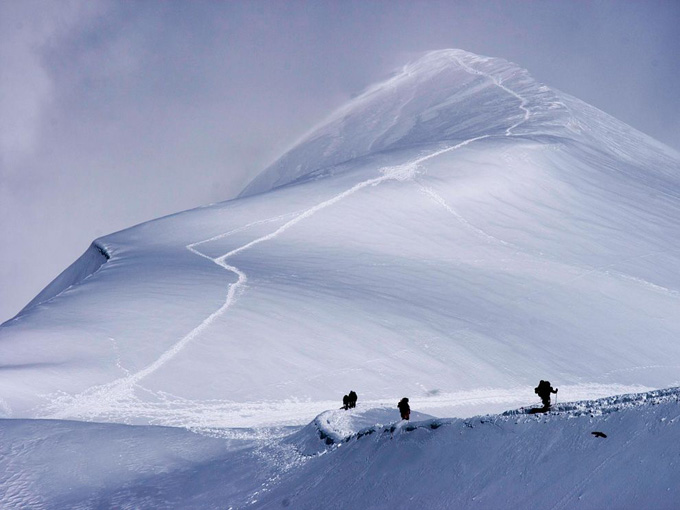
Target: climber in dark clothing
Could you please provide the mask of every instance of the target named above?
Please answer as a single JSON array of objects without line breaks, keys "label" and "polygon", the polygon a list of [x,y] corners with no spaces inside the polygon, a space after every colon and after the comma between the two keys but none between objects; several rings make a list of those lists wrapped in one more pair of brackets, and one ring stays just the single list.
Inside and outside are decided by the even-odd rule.
[{"label": "climber in dark clothing", "polygon": [[409,420],[410,416],[410,412],[409,399],[407,398],[402,398],[399,402],[397,406],[399,408],[401,415],[401,419],[405,420]]},{"label": "climber in dark clothing", "polygon": [[553,389],[549,381],[540,380],[539,385],[535,389],[535,393],[542,399],[543,406],[546,410],[550,408],[550,401],[551,393],[557,393],[559,389]]},{"label": "climber in dark clothing", "polygon": [[349,401],[350,403],[349,397],[348,395],[344,395],[343,398],[343,404],[342,409],[346,410],[349,409]]},{"label": "climber in dark clothing", "polygon": [[349,408],[355,408],[357,403],[358,395],[353,390],[348,394],[349,402],[348,400]]}]

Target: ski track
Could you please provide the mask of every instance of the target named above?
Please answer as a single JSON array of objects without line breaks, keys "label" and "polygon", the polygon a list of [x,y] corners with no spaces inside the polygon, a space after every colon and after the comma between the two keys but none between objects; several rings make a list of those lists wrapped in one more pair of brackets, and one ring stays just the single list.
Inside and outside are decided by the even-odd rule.
[{"label": "ski track", "polygon": [[[657,285],[640,278],[620,273],[611,273],[607,270],[620,263],[667,253],[670,252],[662,250],[632,257],[624,260],[583,271],[565,283],[570,284],[592,274],[597,274],[627,280],[650,289],[675,297],[680,297],[680,292]],[[479,75],[488,79],[500,88],[520,101],[519,107],[524,113],[522,118],[506,129],[505,136],[510,137],[519,136],[513,131],[529,120],[532,114],[527,105],[527,100],[521,95],[504,85],[501,79],[470,67],[458,57],[453,57],[461,67],[471,74]],[[473,225],[445,201],[445,199],[430,187],[419,184],[421,191],[427,195],[436,203],[448,211],[463,225],[481,238],[491,242],[525,251],[521,248],[493,236]],[[563,103],[558,101],[558,105],[568,109]],[[492,135],[486,135],[476,139],[486,138]],[[527,299],[536,293],[527,294]]]},{"label": "ski track", "polygon": [[600,378],[604,379],[614,374],[621,373],[627,373],[632,372],[649,370],[670,369],[679,369],[680,367],[679,365],[648,365],[644,366],[636,366],[630,367],[611,370],[603,374]]},{"label": "ski track", "polygon": [[[529,120],[531,116],[531,112],[527,107],[527,100],[519,94],[504,85],[501,79],[475,69],[466,64],[458,57],[453,57],[460,67],[470,74],[481,76],[489,80],[496,86],[518,99],[521,103],[517,106],[523,111],[523,117],[505,130],[505,137],[511,137],[516,136],[514,130]],[[418,182],[421,191],[436,203],[445,209],[455,217],[460,222],[478,236],[485,240],[507,246],[511,246],[510,244],[487,233],[471,224],[451,206],[446,201],[446,200],[433,189]],[[453,148],[459,148],[472,142],[486,138],[490,138],[493,135],[484,135],[468,140]]]},{"label": "ski track", "polygon": [[[562,283],[569,285],[591,275],[595,275],[627,281],[642,287],[650,291],[676,298],[680,298],[680,291],[661,286],[640,278],[616,271],[609,271],[615,266],[633,260],[669,253],[669,251],[660,251],[638,256],[593,268],[585,268],[581,266],[567,264],[567,266],[578,270],[579,274]],[[429,186],[418,183],[420,190],[433,201],[445,209],[451,214],[466,228],[478,237],[490,243],[507,247],[551,263],[556,263],[542,254],[529,252],[519,246],[496,237],[473,225],[456,210],[447,203],[445,199]],[[537,290],[524,295],[525,300],[543,291]]]},{"label": "ski track", "polygon": [[419,185],[420,191],[426,195],[433,201],[445,209],[451,214],[466,228],[482,239],[490,242],[494,244],[499,244],[505,246],[511,246],[517,248],[509,243],[493,236],[481,229],[473,225],[445,201],[445,199],[430,187],[420,184]]},{"label": "ski track", "polygon": [[[50,411],[49,418],[60,419],[77,417],[88,418],[104,415],[111,415],[112,407],[119,411],[128,410],[122,415],[129,417],[131,408],[140,407],[135,401],[134,391],[141,381],[162,367],[227,311],[237,299],[238,294],[247,282],[247,275],[238,268],[227,263],[227,259],[252,247],[275,238],[302,221],[367,187],[377,185],[390,180],[403,181],[411,179],[415,174],[420,163],[468,144],[477,139],[470,139],[448,148],[442,149],[402,165],[383,168],[381,176],[363,181],[343,192],[300,213],[269,234],[258,238],[215,258],[210,257],[199,251],[195,247],[227,236],[259,224],[280,220],[281,216],[274,218],[257,221],[229,232],[187,245],[188,250],[219,265],[237,276],[237,281],[229,285],[225,302],[198,325],[169,349],[161,354],[155,361],[140,371],[106,384],[92,387],[77,395],[62,394],[53,400],[46,408]],[[141,403],[142,409],[146,405]]]},{"label": "ski track", "polygon": [[[303,424],[325,409],[338,407],[338,401],[287,401],[240,403],[218,400],[194,401],[171,395],[161,391],[152,391],[141,387],[140,382],[163,367],[232,307],[247,284],[248,276],[237,267],[226,262],[232,257],[260,244],[275,239],[302,221],[364,189],[390,181],[400,182],[414,180],[422,163],[480,140],[490,138],[494,135],[480,135],[420,157],[404,164],[380,169],[382,175],[358,183],[352,187],[308,209],[256,221],[221,234],[185,246],[191,253],[210,261],[236,276],[237,280],[229,285],[224,303],[187,334],[142,370],[131,373],[121,366],[119,358],[116,364],[126,375],[109,383],[92,387],[76,395],[62,394],[53,399],[46,407],[50,418],[102,418],[130,420],[146,418],[150,423],[204,429],[227,427],[246,427],[272,425]],[[422,404],[426,410],[487,403],[516,404],[525,400],[531,388],[487,389],[424,397]],[[257,238],[217,257],[211,257],[200,251],[197,247],[243,232],[255,226],[285,220],[283,224],[270,233]],[[516,136],[513,131],[530,118],[531,113],[524,98],[504,85],[501,80],[471,67],[456,57],[458,64],[469,73],[485,77],[520,101],[519,107],[523,112],[523,117],[506,129],[505,136]],[[473,226],[432,189],[419,183],[420,190],[477,235],[490,242],[505,245],[509,244]],[[596,391],[575,392],[581,396],[593,397],[623,390],[620,385],[599,385]],[[135,396],[135,389],[152,395],[153,401],[144,401]],[[385,405],[382,401],[363,401],[361,405]]]}]

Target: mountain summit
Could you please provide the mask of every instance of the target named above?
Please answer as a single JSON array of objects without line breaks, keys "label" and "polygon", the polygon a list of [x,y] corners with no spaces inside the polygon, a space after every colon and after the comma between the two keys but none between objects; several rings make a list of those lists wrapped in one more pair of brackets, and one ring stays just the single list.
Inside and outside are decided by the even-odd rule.
[{"label": "mountain summit", "polygon": [[374,85],[334,113],[252,181],[240,195],[244,196],[263,192],[348,161],[386,151],[417,147],[445,146],[472,139],[511,136],[547,141],[579,139],[583,142],[600,143],[602,149],[638,144],[653,145],[658,152],[668,152],[667,148],[589,105],[536,82],[526,70],[502,59],[480,56],[465,51],[449,49],[431,52],[406,66],[387,81]]},{"label": "mountain summit", "polygon": [[288,183],[322,169],[329,168],[350,160],[386,151],[454,143],[473,138],[530,135],[560,135],[569,124],[571,114],[559,97],[548,88],[534,81],[527,71],[502,59],[483,57],[460,50],[442,50],[429,53],[404,68],[387,81],[373,86],[331,115],[328,119],[250,183],[240,196],[263,192]]},{"label": "mountain summit", "polygon": [[394,402],[408,394],[415,409],[436,414],[465,415],[502,409],[531,400],[536,382],[547,377],[560,386],[560,398],[574,400],[673,385],[680,365],[680,274],[680,157],[673,151],[587,104],[535,82],[526,71],[505,61],[454,50],[432,52],[348,103],[254,180],[238,199],[164,217],[102,238],[12,320],[0,327],[0,409],[6,416],[64,418],[190,426],[248,427],[306,422],[319,411],[340,405],[342,395],[354,387],[362,403]]}]

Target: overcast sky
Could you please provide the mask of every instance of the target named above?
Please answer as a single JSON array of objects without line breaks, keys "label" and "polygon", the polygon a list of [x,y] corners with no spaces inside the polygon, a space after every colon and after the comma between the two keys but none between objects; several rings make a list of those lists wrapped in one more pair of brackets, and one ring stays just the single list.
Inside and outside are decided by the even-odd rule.
[{"label": "overcast sky", "polygon": [[234,197],[248,181],[305,132],[350,97],[429,49],[457,48],[510,60],[528,69],[540,81],[590,103],[675,148],[680,149],[680,6],[678,0],[633,2],[537,1],[511,2],[328,1],[294,2],[50,1],[0,0],[0,322],[11,317],[88,247],[93,238],[166,214]]}]

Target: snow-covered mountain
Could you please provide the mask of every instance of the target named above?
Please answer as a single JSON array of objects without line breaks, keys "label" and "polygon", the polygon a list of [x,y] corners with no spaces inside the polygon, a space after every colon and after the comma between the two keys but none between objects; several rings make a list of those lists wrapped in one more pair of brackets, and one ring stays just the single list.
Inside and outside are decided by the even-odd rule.
[{"label": "snow-covered mountain", "polygon": [[390,401],[404,394],[420,400],[430,413],[469,414],[470,408],[495,411],[526,400],[538,379],[550,377],[578,399],[678,383],[680,366],[680,159],[677,154],[594,108],[533,81],[527,72],[505,61],[450,50],[431,53],[352,101],[252,182],[242,198],[165,217],[98,239],[78,261],[0,330],[2,408],[6,416],[67,418],[183,425],[244,425],[307,422],[310,415],[336,404],[353,387],[363,400]]},{"label": "snow-covered mountain", "polygon": [[[0,330],[0,412],[4,417],[111,422],[92,433],[86,424],[3,420],[0,429],[19,451],[53,426],[76,434],[154,436],[153,445],[168,433],[187,446],[200,440],[161,428],[129,429],[116,424],[154,424],[209,430],[223,438],[245,435],[262,457],[237,462],[228,472],[239,479],[224,490],[243,506],[278,475],[268,473],[283,441],[260,428],[306,425],[324,410],[337,408],[349,389],[357,390],[365,421],[378,420],[375,411],[408,395],[414,409],[431,415],[467,417],[479,412],[496,412],[533,402],[537,380],[547,378],[560,387],[561,402],[680,385],[680,155],[585,103],[535,82],[526,71],[501,59],[482,57],[456,49],[430,53],[342,107],[254,180],[237,199],[172,215],[97,239],[89,250]],[[208,443],[178,462],[172,452],[156,453],[168,470],[198,470],[217,484],[216,467]],[[391,462],[401,458],[381,443],[344,460],[353,463],[364,454]],[[317,475],[295,470],[281,487],[297,493]],[[556,508],[572,506],[577,485],[564,485]],[[220,443],[213,455],[243,455],[242,447]],[[386,496],[374,508],[417,508]],[[678,406],[669,396],[660,419],[671,419]],[[263,506],[277,508],[291,497],[272,489],[277,496]],[[650,414],[631,415],[631,433],[639,429]],[[314,508],[315,492],[306,492],[297,508]],[[339,447],[319,472],[337,469]],[[430,444],[417,452],[423,464],[438,446]],[[119,483],[145,486],[126,471]],[[453,422],[446,441],[454,441],[462,422]],[[552,421],[550,431],[563,430],[571,421]],[[551,449],[574,441],[567,432]],[[441,499],[432,498],[431,508],[447,508]],[[29,485],[17,482],[18,500]],[[519,458],[527,470],[533,456]],[[171,476],[153,490],[175,482]],[[146,480],[147,471],[131,469]],[[612,448],[631,446],[625,439]]]}]

